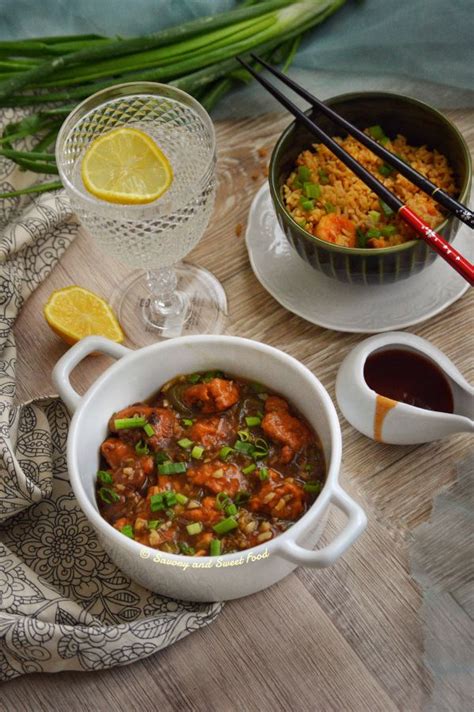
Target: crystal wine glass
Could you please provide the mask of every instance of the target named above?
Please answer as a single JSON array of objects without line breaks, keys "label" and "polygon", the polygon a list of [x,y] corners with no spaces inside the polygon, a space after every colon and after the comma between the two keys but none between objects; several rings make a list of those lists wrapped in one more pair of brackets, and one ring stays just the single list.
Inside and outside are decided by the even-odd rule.
[{"label": "crystal wine glass", "polygon": [[[56,157],[60,175],[73,209],[85,228],[98,242],[104,251],[126,265],[140,269],[134,272],[117,287],[111,299],[123,328],[130,340],[141,346],[159,338],[195,333],[217,333],[221,331],[227,308],[224,289],[214,275],[201,267],[180,262],[198,242],[206,229],[214,205],[216,152],[214,128],[209,115],[193,97],[174,87],[152,82],[122,84],[98,92],[83,102],[69,114],[60,130],[56,146]],[[157,200],[143,205],[123,205],[100,200],[86,190],[81,179],[81,161],[90,143],[113,129],[126,126],[139,129],[147,134],[156,142],[171,164],[173,172],[173,180],[168,190]]]}]

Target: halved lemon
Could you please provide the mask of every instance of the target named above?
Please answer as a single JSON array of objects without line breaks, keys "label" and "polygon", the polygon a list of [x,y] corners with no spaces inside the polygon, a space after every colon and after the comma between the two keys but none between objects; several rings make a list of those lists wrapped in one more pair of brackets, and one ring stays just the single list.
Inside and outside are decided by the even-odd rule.
[{"label": "halved lemon", "polygon": [[88,148],[82,161],[81,174],[84,185],[89,192],[99,199],[114,203],[127,204],[143,204],[151,202],[160,197],[171,185],[173,178],[172,168],[167,158],[152,138],[142,131],[134,128],[121,127],[113,130],[94,140]]},{"label": "halved lemon", "polygon": [[99,296],[81,287],[74,285],[52,292],[44,308],[44,315],[50,327],[57,334],[68,344],[74,344],[82,338],[91,335],[100,335],[117,342],[123,342],[124,334],[116,317],[110,305]]}]

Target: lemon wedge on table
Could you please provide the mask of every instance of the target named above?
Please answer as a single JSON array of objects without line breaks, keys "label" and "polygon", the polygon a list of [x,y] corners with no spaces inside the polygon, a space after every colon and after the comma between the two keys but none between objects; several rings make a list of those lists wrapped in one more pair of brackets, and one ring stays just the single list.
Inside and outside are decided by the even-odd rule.
[{"label": "lemon wedge on table", "polygon": [[99,335],[121,343],[124,339],[124,334],[116,317],[109,304],[96,294],[78,286],[70,286],[65,288],[52,292],[44,309],[44,314],[47,322],[54,332],[70,345],[89,335]]},{"label": "lemon wedge on table", "polygon": [[168,190],[173,180],[173,173],[170,163],[153,139],[144,132],[134,128],[121,127],[114,129],[94,140],[88,148],[82,160],[81,175],[85,188],[95,197],[109,202],[132,205],[149,203],[155,200]]}]

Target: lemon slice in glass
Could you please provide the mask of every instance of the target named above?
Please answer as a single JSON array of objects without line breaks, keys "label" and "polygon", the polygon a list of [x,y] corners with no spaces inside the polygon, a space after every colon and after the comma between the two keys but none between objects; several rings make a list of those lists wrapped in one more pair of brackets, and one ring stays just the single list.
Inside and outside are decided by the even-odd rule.
[{"label": "lemon slice in glass", "polygon": [[104,134],[92,142],[85,153],[81,167],[81,174],[84,185],[91,194],[98,198],[109,202],[129,205],[150,203],[160,197],[170,186],[173,180],[173,172],[170,163],[153,139],[140,129],[121,127]]}]

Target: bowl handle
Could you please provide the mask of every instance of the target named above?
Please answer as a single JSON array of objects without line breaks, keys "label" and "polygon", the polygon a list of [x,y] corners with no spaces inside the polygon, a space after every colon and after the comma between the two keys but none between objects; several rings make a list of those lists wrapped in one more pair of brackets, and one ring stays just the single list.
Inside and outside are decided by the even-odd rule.
[{"label": "bowl handle", "polygon": [[105,338],[97,336],[90,336],[81,340],[69,349],[59,360],[55,366],[52,373],[52,380],[60,396],[66,405],[71,414],[75,411],[79,404],[82,397],[75,391],[70,382],[70,375],[73,369],[88,355],[95,352],[100,352],[111,356],[118,359],[131,353],[131,349]]},{"label": "bowl handle", "polygon": [[324,548],[314,551],[306,549],[290,539],[282,539],[278,551],[284,558],[299,565],[317,568],[323,568],[332,564],[347,550],[366,528],[367,518],[361,507],[338,485],[331,495],[330,501],[347,515],[348,520],[343,530],[337,535],[333,541]]}]

